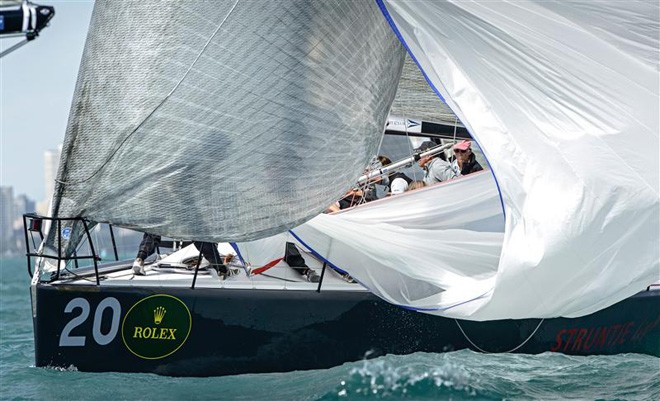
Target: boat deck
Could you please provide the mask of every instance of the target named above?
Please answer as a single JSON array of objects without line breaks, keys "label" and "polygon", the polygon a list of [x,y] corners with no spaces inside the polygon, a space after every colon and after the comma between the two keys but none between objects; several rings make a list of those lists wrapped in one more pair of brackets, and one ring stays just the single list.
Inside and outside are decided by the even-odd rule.
[{"label": "boat deck", "polygon": [[[197,255],[197,248],[190,247],[155,260],[147,260],[144,276],[134,274],[132,268],[132,260],[108,263],[99,265],[100,285],[106,287],[112,286],[133,287],[191,287],[195,272],[194,268],[187,268],[181,261]],[[240,270],[238,274],[224,279],[219,276],[215,269],[207,268],[208,264],[204,259],[200,266],[194,288],[212,288],[293,290],[316,291],[319,287],[319,283],[308,282],[302,275],[282,261],[261,274],[249,275],[249,268],[245,268],[239,263],[230,265],[231,268]],[[93,266],[71,270],[62,270],[60,279],[50,282],[54,285],[96,285]],[[348,281],[330,267],[326,267],[321,286],[322,290],[347,291],[368,291],[358,283]],[[309,254],[304,254],[307,265],[321,275],[324,265]]]}]

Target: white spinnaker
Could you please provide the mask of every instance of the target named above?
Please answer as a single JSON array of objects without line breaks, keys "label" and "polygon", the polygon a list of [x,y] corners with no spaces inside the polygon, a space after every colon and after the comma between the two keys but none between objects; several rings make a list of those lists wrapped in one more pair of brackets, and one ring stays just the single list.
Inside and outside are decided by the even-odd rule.
[{"label": "white spinnaker", "polygon": [[482,303],[493,287],[503,236],[503,220],[499,196],[489,171],[445,183],[362,205],[346,211],[331,215],[322,214],[287,233],[251,242],[238,244],[242,257],[257,268],[283,256],[285,241],[294,242],[320,256],[334,267],[348,272],[372,292],[391,303],[433,313],[467,315]]},{"label": "white spinnaker", "polygon": [[481,145],[498,180],[505,207],[506,223],[502,253],[491,293],[463,317],[478,320],[505,318],[579,316],[597,311],[638,292],[660,277],[658,126],[658,2],[551,2],[547,1],[473,2],[407,1],[384,0],[386,14],[434,86]]}]

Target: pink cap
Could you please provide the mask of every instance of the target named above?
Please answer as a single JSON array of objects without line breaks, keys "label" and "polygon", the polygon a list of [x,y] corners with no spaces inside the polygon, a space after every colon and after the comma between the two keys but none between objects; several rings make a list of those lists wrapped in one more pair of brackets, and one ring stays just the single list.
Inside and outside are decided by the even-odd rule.
[{"label": "pink cap", "polygon": [[453,146],[453,149],[458,150],[467,150],[471,148],[471,141],[467,140],[464,140],[458,143]]}]

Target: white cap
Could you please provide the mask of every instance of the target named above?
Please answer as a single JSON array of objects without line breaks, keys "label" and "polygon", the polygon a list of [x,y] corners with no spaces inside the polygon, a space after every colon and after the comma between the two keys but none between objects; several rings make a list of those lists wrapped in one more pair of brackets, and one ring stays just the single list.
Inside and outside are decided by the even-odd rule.
[{"label": "white cap", "polygon": [[402,178],[395,178],[392,182],[390,187],[391,189],[391,194],[393,195],[400,194],[404,192],[408,189],[408,184],[406,180]]}]

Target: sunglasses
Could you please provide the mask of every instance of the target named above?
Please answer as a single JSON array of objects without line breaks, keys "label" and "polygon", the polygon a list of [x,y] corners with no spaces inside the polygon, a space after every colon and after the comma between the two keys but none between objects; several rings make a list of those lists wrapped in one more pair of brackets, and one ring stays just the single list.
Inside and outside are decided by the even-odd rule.
[{"label": "sunglasses", "polygon": [[467,151],[468,150],[458,149],[454,149],[454,152],[457,153],[466,153]]}]

